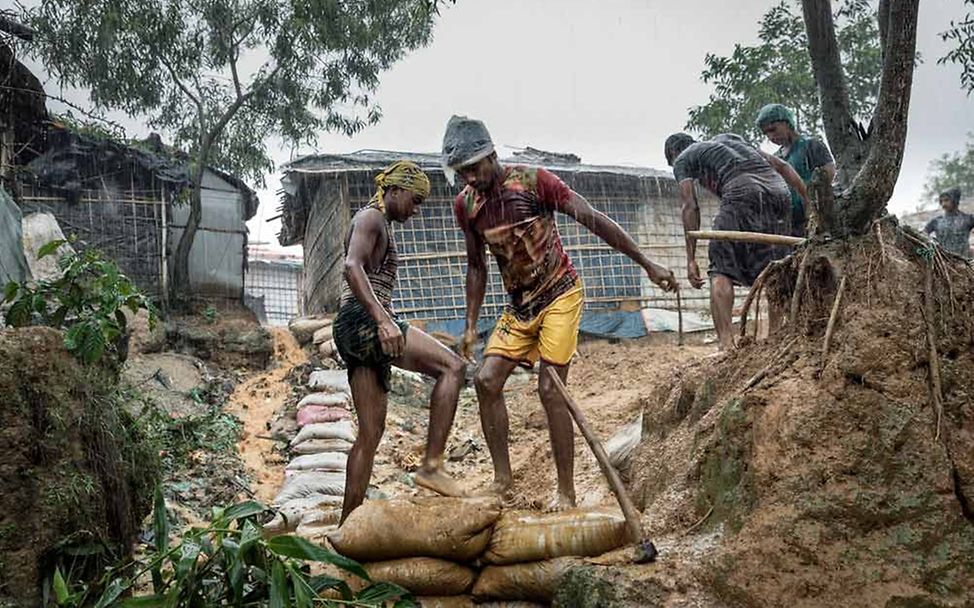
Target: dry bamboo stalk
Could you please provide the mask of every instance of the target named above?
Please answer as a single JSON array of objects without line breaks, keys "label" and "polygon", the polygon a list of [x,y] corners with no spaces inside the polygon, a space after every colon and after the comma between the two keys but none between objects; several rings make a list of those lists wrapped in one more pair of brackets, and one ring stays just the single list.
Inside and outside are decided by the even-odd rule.
[{"label": "dry bamboo stalk", "polygon": [[708,240],[720,240],[739,241],[773,245],[789,245],[791,246],[803,244],[806,239],[792,236],[773,234],[755,232],[737,231],[709,230],[698,230],[696,231],[688,231],[687,236],[697,239]]}]

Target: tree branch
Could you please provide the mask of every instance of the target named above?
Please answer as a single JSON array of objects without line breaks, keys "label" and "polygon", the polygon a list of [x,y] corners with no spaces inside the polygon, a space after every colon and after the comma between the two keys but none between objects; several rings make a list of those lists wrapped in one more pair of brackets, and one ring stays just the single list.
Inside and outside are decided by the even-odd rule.
[{"label": "tree branch", "polygon": [[889,26],[890,10],[890,4],[889,0],[880,0],[877,17],[880,37],[880,45],[884,62],[885,60]]},{"label": "tree branch", "polygon": [[870,153],[861,171],[853,183],[850,207],[846,211],[846,223],[857,231],[866,228],[871,220],[882,210],[891,195],[899,173],[904,152],[916,49],[917,20],[919,0],[885,0],[888,7],[887,36],[880,90],[873,125],[872,143]]},{"label": "tree branch", "polygon": [[203,115],[203,107],[199,97],[192,92],[178,76],[174,68],[166,58],[160,54],[159,57],[160,62],[165,66],[177,87],[186,95],[190,98],[197,107],[201,118]]}]

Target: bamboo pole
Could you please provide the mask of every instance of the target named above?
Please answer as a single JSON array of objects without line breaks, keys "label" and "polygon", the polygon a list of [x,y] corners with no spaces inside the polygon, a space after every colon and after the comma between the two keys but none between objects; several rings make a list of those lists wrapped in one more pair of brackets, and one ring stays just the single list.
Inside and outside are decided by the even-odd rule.
[{"label": "bamboo pole", "polygon": [[739,241],[773,245],[799,245],[805,242],[804,238],[773,234],[754,232],[734,231],[712,230],[698,230],[696,231],[688,231],[687,236],[697,239],[706,240],[718,240]]}]

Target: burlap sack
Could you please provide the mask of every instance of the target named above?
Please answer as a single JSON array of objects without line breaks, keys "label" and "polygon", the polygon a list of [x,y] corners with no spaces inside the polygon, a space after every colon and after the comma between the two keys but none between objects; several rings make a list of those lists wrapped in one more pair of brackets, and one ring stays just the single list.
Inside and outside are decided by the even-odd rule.
[{"label": "burlap sack", "polygon": [[606,509],[575,509],[563,512],[547,514],[523,512],[505,512],[495,525],[488,549],[483,558],[485,562],[495,564],[507,564],[536,561],[565,556],[597,556],[624,545],[627,540],[627,531],[624,516],[617,511]]},{"label": "burlap sack", "polygon": [[343,496],[346,479],[344,472],[325,472],[305,471],[288,478],[272,504],[280,505],[295,499],[316,495],[322,495]]},{"label": "burlap sack", "polygon": [[420,557],[416,558],[407,558],[366,564],[365,568],[374,582],[388,582],[396,584],[410,591],[415,595],[440,596],[453,596],[467,593],[473,585],[475,578],[475,572],[468,567],[452,562],[435,558]]},{"label": "burlap sack", "polygon": [[338,552],[360,562],[372,562],[411,557],[435,557],[460,562],[470,561],[482,553],[488,542],[492,526],[500,515],[500,504],[496,498],[438,498],[403,498],[368,501],[354,511],[338,531],[329,537]]},{"label": "burlap sack", "polygon": [[312,424],[334,422],[349,419],[351,418],[351,412],[342,407],[317,405],[307,405],[298,409],[295,418],[299,427],[303,427]]},{"label": "burlap sack", "polygon": [[327,452],[323,453],[304,455],[296,457],[289,462],[284,469],[287,471],[315,470],[322,471],[345,471],[347,464],[347,454],[339,452]]},{"label": "burlap sack", "polygon": [[516,600],[549,603],[553,596],[562,577],[573,566],[581,563],[578,558],[565,557],[549,560],[504,566],[489,566],[481,572],[471,592],[477,602],[491,599],[498,600]]},{"label": "burlap sack", "polygon": [[421,608],[475,608],[476,605],[471,596],[465,595],[457,596],[416,596],[415,599]]}]

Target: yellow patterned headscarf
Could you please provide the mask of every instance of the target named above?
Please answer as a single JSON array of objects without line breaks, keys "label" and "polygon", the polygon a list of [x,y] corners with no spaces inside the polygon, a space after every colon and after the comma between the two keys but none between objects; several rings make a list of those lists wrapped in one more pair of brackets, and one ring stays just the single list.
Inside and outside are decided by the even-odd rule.
[{"label": "yellow patterned headscarf", "polygon": [[424,198],[428,197],[431,191],[431,185],[428,177],[414,162],[400,160],[383,169],[375,178],[376,192],[370,200],[370,204],[375,204],[381,211],[385,211],[383,196],[386,188],[395,186],[420,195]]}]

